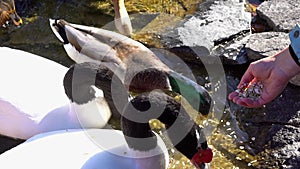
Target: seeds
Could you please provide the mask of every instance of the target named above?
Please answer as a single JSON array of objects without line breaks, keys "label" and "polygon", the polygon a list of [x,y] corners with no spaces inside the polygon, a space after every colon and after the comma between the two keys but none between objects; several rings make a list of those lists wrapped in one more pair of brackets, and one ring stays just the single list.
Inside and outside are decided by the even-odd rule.
[{"label": "seeds", "polygon": [[238,89],[236,91],[239,95],[239,97],[245,98],[249,98],[253,100],[257,100],[261,96],[263,88],[263,84],[260,82],[250,82],[249,84],[245,83]]}]

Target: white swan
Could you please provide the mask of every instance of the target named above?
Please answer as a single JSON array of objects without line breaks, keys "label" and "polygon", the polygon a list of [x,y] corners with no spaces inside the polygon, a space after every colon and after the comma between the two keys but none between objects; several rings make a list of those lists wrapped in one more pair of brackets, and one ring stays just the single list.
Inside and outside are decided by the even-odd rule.
[{"label": "white swan", "polygon": [[[33,169],[48,168],[50,169],[55,168],[90,169],[94,168],[113,169],[167,169],[169,162],[169,158],[165,144],[159,136],[151,131],[148,120],[152,118],[157,118],[166,125],[168,136],[175,147],[194,163],[197,168],[203,167],[204,162],[210,162],[212,156],[212,152],[208,147],[200,127],[195,123],[181,106],[180,103],[176,102],[172,97],[160,92],[152,92],[139,95],[132,100],[125,108],[122,114],[122,132],[108,129],[97,129],[62,131],[41,134],[34,137],[22,144],[0,155],[0,168],[12,169],[19,168],[28,168]],[[153,106],[149,110],[149,103]],[[149,116],[144,116],[146,112]]]},{"label": "white swan", "polygon": [[[158,136],[157,144],[159,145],[148,153],[136,151],[129,148],[121,131],[119,131],[108,129],[89,129],[87,130],[56,131],[49,133],[43,133],[36,136],[14,148],[11,149],[0,155],[0,168],[11,169],[30,169],[55,169],[92,169],[96,168],[105,169],[155,169],[166,169],[169,162],[168,152],[162,139]],[[158,166],[160,160],[164,166]],[[151,163],[150,167],[142,163]],[[140,158],[145,156],[148,158]]]},{"label": "white swan", "polygon": [[68,68],[37,55],[19,50],[4,47],[0,47],[0,76],[1,80],[0,87],[0,134],[15,138],[26,139],[40,133],[56,130],[78,128],[86,127],[89,128],[100,128],[104,126],[111,116],[110,110],[105,100],[101,97],[94,96],[77,105],[75,102],[71,103],[65,93],[63,81]]}]

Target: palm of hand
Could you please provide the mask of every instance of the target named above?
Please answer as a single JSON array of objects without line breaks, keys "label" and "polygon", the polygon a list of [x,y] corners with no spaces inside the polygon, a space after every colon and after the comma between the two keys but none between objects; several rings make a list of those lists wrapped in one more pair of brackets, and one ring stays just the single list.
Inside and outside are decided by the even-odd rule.
[{"label": "palm of hand", "polygon": [[269,102],[278,96],[283,90],[287,84],[288,78],[288,77],[281,69],[275,68],[272,62],[260,62],[258,63],[254,62],[254,63],[250,65],[248,69],[245,73],[238,87],[239,89],[242,85],[243,84],[247,84],[253,81],[260,81],[263,85],[262,93],[258,99],[254,99],[241,97],[239,95],[236,91],[229,94],[228,98],[234,102],[234,103],[247,107],[251,108],[260,107],[265,104]]}]

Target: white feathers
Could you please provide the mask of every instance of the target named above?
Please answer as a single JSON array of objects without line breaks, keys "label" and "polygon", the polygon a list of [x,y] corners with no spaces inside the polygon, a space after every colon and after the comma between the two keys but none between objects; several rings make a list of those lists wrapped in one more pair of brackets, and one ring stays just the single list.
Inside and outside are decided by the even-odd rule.
[{"label": "white feathers", "polygon": [[38,135],[30,139],[26,142],[4,153],[0,157],[0,168],[13,169],[20,169],[24,168],[37,169],[43,168],[44,169],[62,168],[69,169],[86,169],[99,168],[108,169],[106,168],[115,169],[125,168],[132,169],[166,169],[169,163],[169,156],[165,145],[161,138],[157,135],[158,139],[158,146],[153,150],[146,152],[142,152],[134,151],[128,147],[123,135],[121,131],[106,129],[91,129],[87,130],[75,130],[57,131]]},{"label": "white feathers", "polygon": [[19,50],[4,47],[0,47],[0,76],[1,80],[0,87],[0,134],[17,138],[26,139],[42,132],[46,132],[55,130],[81,128],[84,126],[96,128],[103,127],[107,122],[110,117],[111,113],[106,102],[103,98],[92,101],[85,105],[77,105],[74,103],[71,104],[65,93],[63,85],[63,79],[68,69],[60,64],[37,55]]}]

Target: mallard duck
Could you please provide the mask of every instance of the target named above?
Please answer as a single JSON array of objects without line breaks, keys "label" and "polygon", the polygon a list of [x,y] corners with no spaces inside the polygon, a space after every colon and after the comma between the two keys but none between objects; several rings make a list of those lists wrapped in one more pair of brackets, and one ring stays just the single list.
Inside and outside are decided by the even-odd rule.
[{"label": "mallard duck", "polygon": [[0,26],[5,26],[8,21],[11,20],[13,21],[14,25],[18,26],[22,24],[22,20],[20,16],[18,15],[16,11],[15,6],[14,0],[1,0],[0,3]]},{"label": "mallard duck", "polygon": [[[95,77],[81,76],[77,73],[78,76],[67,76],[68,68],[55,62],[31,53],[15,49],[4,47],[0,47],[0,75],[1,79],[0,88],[0,134],[14,138],[27,139],[37,134],[55,130],[81,128],[99,128],[104,127],[112,114],[107,103],[103,97],[103,93],[98,89],[93,87]],[[73,87],[77,90],[72,90]],[[82,83],[84,80],[85,84]]]},{"label": "mallard duck", "polygon": [[125,5],[124,0],[112,0],[114,8],[115,14],[115,18],[114,22],[117,29],[121,34],[126,35],[128,36],[132,34],[132,27],[130,19],[127,11]]},{"label": "mallard duck", "polygon": [[50,20],[50,25],[55,35],[64,43],[64,47],[69,57],[77,63],[88,62],[94,62],[99,64],[103,64],[115,70],[117,75],[121,80],[130,92],[137,93],[150,91],[154,89],[162,89],[160,90],[175,92],[182,95],[191,105],[191,106],[205,115],[209,114],[211,103],[211,98],[208,93],[204,88],[193,81],[178,73],[172,70],[167,66],[149,49],[142,44],[132,39],[118,33],[98,28],[69,23],[63,20]]},{"label": "mallard duck", "polygon": [[[212,158],[212,152],[207,146],[206,140],[201,128],[192,120],[182,106],[171,97],[161,92],[154,91],[150,93],[144,93],[135,97],[126,105],[122,114],[122,132],[109,129],[66,130],[40,134],[28,140],[24,143],[0,155],[0,167],[9,168],[29,168],[33,169],[46,168],[79,168],[83,169],[100,168],[121,169],[119,168],[141,169],[167,169],[169,162],[169,156],[165,145],[161,138],[151,130],[148,121],[153,118],[157,118],[166,125],[166,131],[171,141],[179,151],[183,153],[188,158],[192,160],[193,164],[198,168],[204,164],[210,162]],[[147,116],[143,115],[147,112]]]}]

